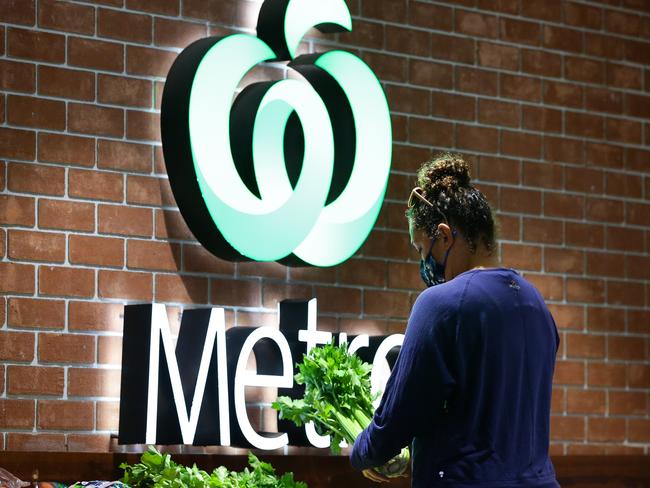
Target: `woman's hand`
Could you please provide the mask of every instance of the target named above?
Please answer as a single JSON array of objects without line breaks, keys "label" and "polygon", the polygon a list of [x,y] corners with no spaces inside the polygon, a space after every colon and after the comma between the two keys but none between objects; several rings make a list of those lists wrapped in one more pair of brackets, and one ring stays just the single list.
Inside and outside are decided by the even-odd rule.
[{"label": "woman's hand", "polygon": [[390,479],[378,473],[375,469],[371,468],[370,469],[366,469],[362,471],[363,476],[377,483],[390,482]]}]

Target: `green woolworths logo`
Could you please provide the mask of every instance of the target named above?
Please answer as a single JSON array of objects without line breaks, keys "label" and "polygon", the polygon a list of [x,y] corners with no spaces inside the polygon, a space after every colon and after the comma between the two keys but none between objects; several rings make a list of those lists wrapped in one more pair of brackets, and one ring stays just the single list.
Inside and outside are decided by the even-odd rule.
[{"label": "green woolworths logo", "polygon": [[[161,122],[164,155],[172,188],[183,217],[199,241],[216,256],[231,260],[277,261],[290,265],[332,266],[347,260],[363,244],[374,224],[382,204],[390,168],[392,138],[389,111],[384,93],[373,71],[354,54],[338,50],[296,57],[301,38],[313,26],[324,32],[351,30],[351,15],[343,0],[266,0],[261,9],[257,27],[258,37],[242,34],[201,39],[183,50],[171,68],[163,93]],[[287,60],[294,74],[290,79],[253,83],[234,96],[243,77],[259,63]]]}]

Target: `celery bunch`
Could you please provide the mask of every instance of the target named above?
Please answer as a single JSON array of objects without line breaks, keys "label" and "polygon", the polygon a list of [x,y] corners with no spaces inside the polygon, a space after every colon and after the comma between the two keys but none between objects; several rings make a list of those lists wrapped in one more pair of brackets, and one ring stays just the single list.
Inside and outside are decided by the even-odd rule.
[{"label": "celery bunch", "polygon": [[[345,440],[350,446],[372,420],[374,409],[373,402],[378,395],[371,395],[371,385],[370,381],[371,365],[361,360],[357,355],[349,353],[345,343],[337,346],[333,344],[313,348],[298,365],[299,373],[295,375],[296,383],[305,385],[304,398],[295,400],[288,397],[278,397],[272,406],[279,411],[279,418],[293,421],[298,427],[312,420],[320,434],[330,436],[330,448],[333,453],[340,453],[340,443]],[[409,452],[407,448],[378,471],[390,477],[400,475],[406,470],[409,459]]]}]

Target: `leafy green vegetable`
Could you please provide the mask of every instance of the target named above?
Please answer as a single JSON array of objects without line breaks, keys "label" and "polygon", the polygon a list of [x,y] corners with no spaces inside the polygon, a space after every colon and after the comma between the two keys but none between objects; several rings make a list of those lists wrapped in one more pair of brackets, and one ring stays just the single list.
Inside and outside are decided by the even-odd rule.
[{"label": "leafy green vegetable", "polygon": [[293,481],[293,473],[287,473],[278,478],[271,464],[260,461],[254,454],[249,453],[249,464],[252,469],[246,468],[241,472],[230,471],[223,466],[217,468],[210,474],[200,469],[195,465],[188,467],[180,465],[174,462],[169,454],[162,454],[151,445],[141,457],[141,462],[132,466],[125,463],[120,464],[120,468],[124,470],[124,475],[121,481],[135,488],[272,488],[308,488],[305,483]]},{"label": "leafy green vegetable", "polygon": [[[330,436],[330,448],[333,453],[340,453],[340,444],[343,440],[352,445],[361,432],[370,424],[374,411],[373,402],[378,395],[372,396],[370,379],[371,365],[361,360],[357,355],[349,353],[345,342],[337,347],[333,343],[320,347],[316,347],[303,357],[302,363],[297,364],[299,371],[295,376],[296,383],[305,385],[304,398],[295,400],[285,396],[278,397],[272,406],[279,411],[279,418],[293,421],[298,427],[312,420],[319,432]],[[388,463],[380,472],[389,476],[401,475],[406,469],[410,457],[407,447],[401,453]]]}]

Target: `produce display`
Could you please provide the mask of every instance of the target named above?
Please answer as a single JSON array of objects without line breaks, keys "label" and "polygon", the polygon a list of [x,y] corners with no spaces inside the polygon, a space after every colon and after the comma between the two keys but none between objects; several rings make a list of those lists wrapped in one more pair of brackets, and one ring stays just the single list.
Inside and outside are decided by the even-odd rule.
[{"label": "produce display", "polygon": [[307,488],[307,484],[293,480],[293,473],[287,473],[281,476],[276,475],[274,469],[271,464],[260,461],[254,454],[249,453],[248,459],[251,469],[246,468],[241,472],[230,471],[224,466],[217,468],[210,474],[200,469],[195,465],[191,467],[183,466],[174,462],[169,454],[161,454],[154,447],[150,446],[147,452],[143,453],[140,463],[132,465],[124,463],[119,466],[125,471],[121,482],[133,488]]},{"label": "produce display", "polygon": [[[336,346],[332,343],[321,347],[316,347],[303,357],[302,363],[298,363],[299,372],[294,376],[297,384],[306,385],[303,399],[294,399],[284,396],[278,397],[272,408],[279,410],[279,419],[287,419],[300,426],[310,421],[314,422],[317,431],[322,435],[330,435],[330,448],[333,453],[339,453],[342,440],[352,445],[361,432],[370,424],[374,411],[373,402],[378,396],[372,395],[370,379],[371,365],[361,360],[356,354],[349,354],[346,343]],[[409,464],[410,456],[408,448],[404,448],[401,453],[376,471],[388,477],[400,476],[405,472]]]}]

